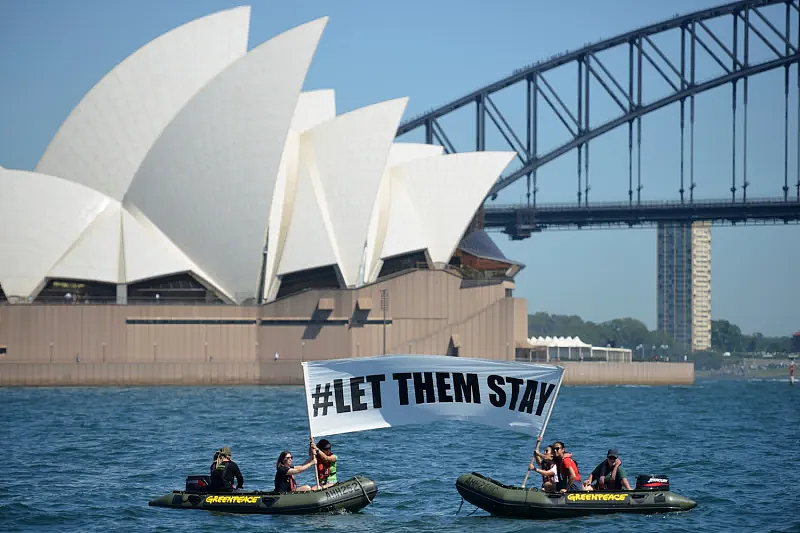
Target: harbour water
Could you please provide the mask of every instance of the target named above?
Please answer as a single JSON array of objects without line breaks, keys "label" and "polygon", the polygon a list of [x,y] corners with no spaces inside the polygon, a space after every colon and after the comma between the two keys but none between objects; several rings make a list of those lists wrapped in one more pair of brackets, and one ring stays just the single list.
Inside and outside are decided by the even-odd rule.
[{"label": "harbour water", "polygon": [[[646,532],[800,532],[800,499],[796,483],[800,476],[800,388],[784,379],[700,380],[691,386],[562,387],[544,440],[563,440],[576,458],[584,478],[604,456],[607,448],[617,447],[632,483],[636,474],[663,474],[669,477],[674,491],[697,501],[698,507],[686,513],[648,516],[613,515],[540,522],[492,517],[461,500],[453,484],[460,473],[476,471],[508,484],[521,484],[534,442],[525,435],[465,423],[407,426],[329,437],[340,460],[340,478],[361,473],[377,481],[380,490],[372,505],[357,514],[306,516],[249,516],[147,507],[149,499],[183,487],[186,475],[206,472],[214,450],[227,443],[245,476],[245,488],[271,490],[278,453],[289,448],[298,459],[305,455],[308,431],[307,414],[301,387],[139,388],[0,388],[0,435],[6,475],[0,486],[0,530],[7,532],[68,531],[94,532],[119,531],[265,532],[272,531],[473,531],[493,533],[546,530],[550,533],[588,529]],[[298,482],[311,482],[311,470],[298,476]]]}]

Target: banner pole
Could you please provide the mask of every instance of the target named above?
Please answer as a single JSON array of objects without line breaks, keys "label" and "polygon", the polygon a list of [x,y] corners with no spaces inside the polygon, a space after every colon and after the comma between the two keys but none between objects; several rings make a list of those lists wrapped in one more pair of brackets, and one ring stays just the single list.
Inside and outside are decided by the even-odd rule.
[{"label": "banner pole", "polygon": [[311,405],[309,402],[310,395],[308,387],[308,370],[306,362],[301,362],[304,381],[304,388],[306,399],[308,420],[309,424],[309,432],[310,442],[309,451],[313,452],[313,460],[316,486],[321,488],[319,480],[319,474],[317,466],[317,454],[312,450],[311,445],[314,441],[313,430],[311,422],[312,417],[311,412]]},{"label": "banner pole", "polygon": [[[543,437],[558,395],[565,371],[562,366],[562,372],[559,378],[554,395],[550,408],[547,413],[546,417],[540,432],[537,438],[537,446],[538,444],[538,439]],[[525,488],[531,470],[527,470],[524,480],[522,484],[522,488]],[[536,446],[535,448],[530,462],[535,464],[536,450]]]}]

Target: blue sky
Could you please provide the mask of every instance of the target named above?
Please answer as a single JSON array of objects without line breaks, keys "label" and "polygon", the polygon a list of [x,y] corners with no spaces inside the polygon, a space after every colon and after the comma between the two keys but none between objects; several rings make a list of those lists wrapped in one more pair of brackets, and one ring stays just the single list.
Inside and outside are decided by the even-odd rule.
[{"label": "blue sky", "polygon": [[[339,113],[400,96],[409,96],[408,118],[510,74],[513,70],[549,56],[675,15],[718,4],[704,0],[673,0],[670,4],[637,0],[498,1],[492,4],[469,0],[383,2],[353,1],[311,2],[252,2],[250,48],[295,25],[326,15],[331,17],[306,80],[305,89],[334,88]],[[220,0],[140,0],[136,2],[88,0],[4,0],[0,5],[0,166],[32,170],[63,119],[97,81],[125,57],[160,34],[197,17],[242,4]],[[529,312],[573,313],[595,322],[628,315],[656,327],[655,229],[544,232],[522,242],[511,242],[502,234],[492,234],[504,253],[528,265],[517,278],[517,295],[528,299]],[[800,328],[800,226],[721,227],[713,229],[712,317],[731,320],[747,332],[760,331],[768,335],[787,335]],[[748,159],[749,196],[776,196],[783,184],[783,72],[777,71],[753,77],[750,85]],[[697,97],[695,164],[698,197],[716,198],[729,194],[731,174],[731,89],[727,86]],[[679,158],[678,109],[672,106],[643,119],[643,200],[677,199]],[[626,127],[592,142],[590,172],[592,200],[626,200],[628,187]],[[572,152],[539,171],[540,203],[575,201],[576,155]],[[797,77],[793,67],[790,102],[790,185],[797,180]],[[444,123],[459,149],[471,149],[471,109]],[[545,148],[563,140],[564,130],[552,116],[539,127],[540,146]],[[513,91],[495,100],[514,125],[522,118]],[[592,98],[592,123],[611,117],[613,103],[610,99]],[[525,193],[522,181],[500,194],[499,202],[517,202]],[[651,74],[645,83],[645,96],[662,94],[666,86]],[[575,77],[566,71],[548,78],[560,93]],[[701,61],[701,78],[717,74],[709,60]],[[627,59],[613,54],[601,57],[610,68]],[[655,41],[676,57],[675,41]],[[490,149],[504,149],[490,134]],[[753,44],[753,58],[767,52]],[[742,165],[740,136],[737,167]]]}]

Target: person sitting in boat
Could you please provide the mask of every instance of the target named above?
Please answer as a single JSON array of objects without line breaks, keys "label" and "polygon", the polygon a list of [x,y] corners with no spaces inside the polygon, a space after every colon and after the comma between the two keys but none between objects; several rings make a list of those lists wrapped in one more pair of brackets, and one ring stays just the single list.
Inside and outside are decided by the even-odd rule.
[{"label": "person sitting in boat", "polygon": [[216,469],[218,458],[219,458],[220,450],[216,450],[214,454],[210,468],[209,475],[213,475],[214,470]]},{"label": "person sitting in boat", "polygon": [[558,478],[557,488],[561,493],[565,493],[569,491],[582,491],[583,487],[577,463],[573,459],[571,454],[566,451],[563,441],[557,441],[552,444],[553,455],[553,459],[557,466]]},{"label": "person sitting in boat", "polygon": [[538,451],[542,439],[539,435],[534,452],[534,458],[535,462],[528,465],[529,470],[532,470],[542,476],[542,489],[548,492],[555,492],[558,481],[558,475],[557,468],[552,455],[552,446],[547,446],[542,454]]},{"label": "person sitting in boat", "polygon": [[308,458],[304,464],[298,467],[293,467],[293,458],[290,451],[283,451],[279,456],[276,467],[275,484],[275,491],[280,492],[303,492],[312,490],[311,486],[307,485],[297,486],[294,475],[304,471],[314,465],[314,457],[311,452]]},{"label": "person sitting in boat", "polygon": [[[326,439],[322,439],[315,445],[314,449],[317,461],[317,469],[319,485],[313,488],[327,488],[337,483],[337,456],[331,452],[331,443]],[[311,441],[313,445],[313,437]]]},{"label": "person sitting in boat", "polygon": [[[231,449],[227,446],[223,446],[215,455],[215,462],[211,474],[211,479],[210,492],[231,492],[235,490],[240,490],[243,486],[244,479],[238,466],[231,458]],[[235,480],[238,485],[233,485]]]},{"label": "person sitting in boat", "polygon": [[222,451],[222,447],[221,449],[215,451],[210,467],[210,471],[209,472],[212,476],[214,472],[220,459],[220,455]]},{"label": "person sitting in boat", "polygon": [[624,490],[632,490],[627,478],[625,471],[619,458],[619,453],[617,449],[609,449],[605,460],[600,463],[592,472],[584,483],[584,490]]}]

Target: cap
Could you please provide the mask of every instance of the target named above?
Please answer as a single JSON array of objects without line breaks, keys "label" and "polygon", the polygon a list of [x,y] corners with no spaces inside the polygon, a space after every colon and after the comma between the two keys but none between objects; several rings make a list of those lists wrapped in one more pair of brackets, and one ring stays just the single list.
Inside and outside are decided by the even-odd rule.
[{"label": "cap", "polygon": [[607,455],[609,457],[613,457],[618,458],[619,456],[619,454],[618,449],[614,448],[610,449],[609,448]]},{"label": "cap", "polygon": [[229,446],[225,446],[220,449],[220,454],[229,458],[231,457],[231,450]]}]

